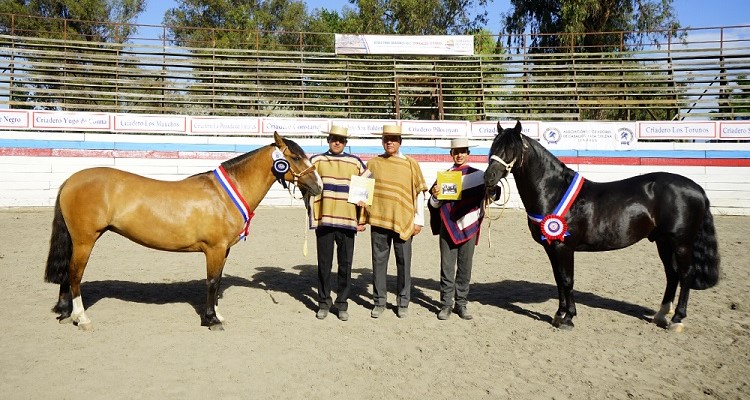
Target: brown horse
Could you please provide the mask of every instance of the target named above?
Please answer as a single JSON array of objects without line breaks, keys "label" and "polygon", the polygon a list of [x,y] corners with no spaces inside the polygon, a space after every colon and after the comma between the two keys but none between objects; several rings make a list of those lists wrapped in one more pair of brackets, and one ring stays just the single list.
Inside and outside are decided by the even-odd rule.
[{"label": "brown horse", "polygon": [[207,272],[207,305],[201,324],[212,329],[222,329],[223,318],[217,312],[218,293],[224,265],[230,249],[247,233],[247,226],[254,210],[276,180],[297,184],[309,195],[318,195],[322,190],[322,180],[299,145],[274,133],[275,142],[222,163],[216,170],[194,175],[180,181],[161,181],[110,168],[90,168],[75,173],[62,184],[57,197],[45,277],[45,281],[59,284],[59,297],[53,311],[59,314],[59,322],[73,322],[81,329],[91,329],[91,322],[85,314],[80,288],[82,277],[95,242],[107,231],[112,231],[146,247],[160,250],[180,252],[203,252],[206,258]]}]

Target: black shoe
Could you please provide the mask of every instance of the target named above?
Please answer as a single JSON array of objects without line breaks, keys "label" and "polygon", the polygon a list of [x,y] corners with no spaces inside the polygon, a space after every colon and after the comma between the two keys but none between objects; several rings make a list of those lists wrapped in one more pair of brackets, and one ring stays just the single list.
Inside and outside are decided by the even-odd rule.
[{"label": "black shoe", "polygon": [[452,306],[443,306],[436,317],[440,320],[447,320],[450,316],[452,312],[451,307]]},{"label": "black shoe", "polygon": [[326,318],[329,313],[329,309],[325,308],[321,308],[317,311],[316,316],[316,318],[321,320]]},{"label": "black shoe", "polygon": [[465,306],[458,306],[455,311],[458,316],[462,319],[466,320],[470,320],[473,319],[473,315],[469,313],[467,307]]}]

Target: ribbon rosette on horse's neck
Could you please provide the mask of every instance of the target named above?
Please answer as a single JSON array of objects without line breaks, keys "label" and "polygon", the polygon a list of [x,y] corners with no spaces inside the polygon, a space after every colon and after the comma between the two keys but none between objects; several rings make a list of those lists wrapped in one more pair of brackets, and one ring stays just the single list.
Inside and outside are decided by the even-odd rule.
[{"label": "ribbon rosette on horse's neck", "polygon": [[536,223],[540,225],[542,234],[541,239],[547,241],[549,245],[555,240],[564,241],[564,237],[569,235],[567,228],[567,223],[564,217],[575,200],[583,184],[584,179],[580,174],[576,172],[570,185],[560,202],[552,213],[544,216],[528,213],[528,218]]},{"label": "ribbon rosette on horse's neck", "polygon": [[250,222],[254,215],[244,198],[239,192],[227,173],[221,165],[213,171],[213,172],[217,179],[220,183],[242,215],[244,219],[245,223],[243,228],[240,232],[239,236],[241,240],[246,240],[248,234]]}]

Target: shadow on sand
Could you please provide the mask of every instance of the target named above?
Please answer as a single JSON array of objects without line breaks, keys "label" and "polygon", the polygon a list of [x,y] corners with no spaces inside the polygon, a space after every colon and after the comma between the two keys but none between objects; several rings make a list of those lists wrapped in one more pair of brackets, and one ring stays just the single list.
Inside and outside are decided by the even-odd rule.
[{"label": "shadow on sand", "polygon": [[[205,280],[194,280],[182,282],[154,283],[132,282],[117,280],[82,282],[82,292],[87,309],[106,297],[131,302],[154,304],[186,303],[191,305],[198,315],[202,315],[205,309],[207,291]],[[265,290],[275,303],[274,293],[284,293],[295,299],[312,312],[317,311],[317,266],[305,264],[293,267],[293,273],[278,267],[260,267],[250,280],[242,277],[226,275],[221,280],[220,299],[226,289],[235,286]],[[557,288],[553,285],[535,282],[505,280],[497,282],[471,284],[470,301],[493,306],[533,319],[550,323],[555,309],[549,309],[549,316],[529,309],[523,305],[543,303],[557,298]],[[648,320],[646,316],[655,312],[639,305],[599,296],[589,292],[576,292],[576,302],[590,307],[614,311],[637,319]],[[428,296],[425,291],[439,292],[438,280],[412,277],[412,303],[435,313],[441,308],[439,298]],[[366,309],[372,308],[370,289],[372,277],[371,269],[354,269],[350,302]],[[391,294],[395,290],[396,276],[389,275],[387,284]],[[395,306],[389,303],[389,308],[395,312]],[[333,275],[335,289],[335,271]]]}]

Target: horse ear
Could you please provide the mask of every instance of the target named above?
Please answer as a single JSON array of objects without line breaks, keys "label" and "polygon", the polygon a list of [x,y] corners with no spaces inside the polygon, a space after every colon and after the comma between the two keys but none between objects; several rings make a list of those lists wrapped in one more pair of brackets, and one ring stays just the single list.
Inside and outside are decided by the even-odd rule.
[{"label": "horse ear", "polygon": [[517,124],[515,125],[514,130],[515,132],[520,133],[522,132],[522,129],[521,125],[520,120],[517,120]]},{"label": "horse ear", "polygon": [[499,120],[497,123],[497,131],[496,136],[502,132],[503,131]]},{"label": "horse ear", "polygon": [[284,145],[283,139],[282,138],[278,133],[277,131],[274,131],[274,135],[275,145],[280,148],[282,148]]}]

